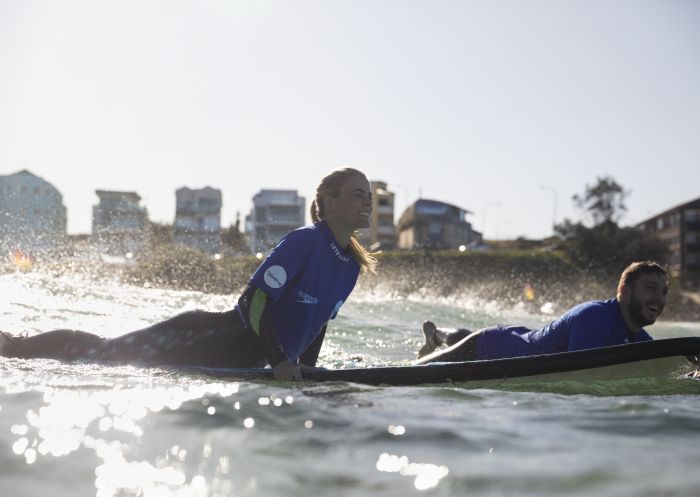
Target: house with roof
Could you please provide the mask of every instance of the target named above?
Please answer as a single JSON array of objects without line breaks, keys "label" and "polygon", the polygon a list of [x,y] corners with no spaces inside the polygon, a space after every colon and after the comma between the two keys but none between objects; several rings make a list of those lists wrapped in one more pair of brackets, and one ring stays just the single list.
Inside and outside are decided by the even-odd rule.
[{"label": "house with roof", "polygon": [[402,214],[397,224],[398,236],[398,249],[456,249],[463,245],[466,246],[475,241],[481,241],[481,234],[473,230],[471,223],[465,218],[471,211],[444,202],[426,199],[419,199],[406,209]]},{"label": "house with roof", "polygon": [[55,250],[63,247],[67,238],[67,212],[62,195],[52,184],[26,170],[8,175],[0,175],[0,248],[3,252],[18,251],[33,253]]}]

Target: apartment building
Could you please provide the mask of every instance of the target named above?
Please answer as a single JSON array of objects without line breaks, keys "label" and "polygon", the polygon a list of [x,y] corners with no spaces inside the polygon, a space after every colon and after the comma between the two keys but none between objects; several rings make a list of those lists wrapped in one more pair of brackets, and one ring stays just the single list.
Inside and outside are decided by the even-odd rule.
[{"label": "apartment building", "polygon": [[92,244],[104,253],[118,255],[132,254],[136,255],[143,252],[147,248],[149,236],[148,227],[148,216],[146,208],[141,205],[141,198],[136,192],[96,190],[96,194],[99,199],[99,203],[93,207],[92,226]]},{"label": "apartment building", "polygon": [[273,247],[280,239],[293,230],[305,225],[305,198],[299,195],[296,190],[263,189],[253,197],[253,206],[249,214],[246,218],[246,232],[249,236],[252,252],[264,252]]},{"label": "apartment building", "polygon": [[386,182],[380,181],[370,181],[372,196],[372,213],[369,227],[360,231],[361,238],[364,245],[372,250],[386,250],[396,248],[396,228],[394,222],[394,207],[395,193],[388,190]]},{"label": "apartment building", "polygon": [[183,186],[176,191],[176,209],[174,239],[175,243],[198,249],[210,254],[220,253],[222,249],[221,234],[221,219],[222,195],[220,190],[209,187],[198,189],[191,189]]},{"label": "apartment building", "polygon": [[669,269],[673,274],[681,277],[682,284],[685,288],[700,289],[700,198],[674,207],[652,217],[638,224],[639,228],[654,234],[666,244],[671,252],[668,263]]}]

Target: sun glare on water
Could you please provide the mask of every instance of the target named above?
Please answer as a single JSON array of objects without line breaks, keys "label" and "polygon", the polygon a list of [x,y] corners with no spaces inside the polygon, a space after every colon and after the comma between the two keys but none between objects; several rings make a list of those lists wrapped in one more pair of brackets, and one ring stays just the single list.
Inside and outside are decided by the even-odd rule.
[{"label": "sun glare on water", "polygon": [[[26,422],[14,424],[10,432],[18,438],[12,445],[12,451],[19,456],[23,456],[27,464],[35,464],[40,457],[63,457],[81,449],[93,450],[100,462],[95,469],[97,497],[110,497],[126,491],[146,496],[186,495],[195,497],[208,495],[208,483],[203,475],[194,475],[188,480],[181,463],[186,460],[187,450],[174,445],[163,458],[159,458],[154,464],[146,461],[129,461],[130,439],[138,441],[144,434],[142,423],[149,413],[157,413],[165,409],[178,410],[185,402],[201,399],[204,406],[208,405],[210,396],[225,398],[239,393],[239,383],[209,383],[200,385],[141,387],[121,390],[75,391],[52,387],[45,387],[42,401],[46,404],[36,410],[30,408],[26,413]],[[229,472],[229,460],[221,456],[216,469],[220,475]],[[206,446],[203,455],[207,457]],[[211,412],[211,405],[206,412]]]}]

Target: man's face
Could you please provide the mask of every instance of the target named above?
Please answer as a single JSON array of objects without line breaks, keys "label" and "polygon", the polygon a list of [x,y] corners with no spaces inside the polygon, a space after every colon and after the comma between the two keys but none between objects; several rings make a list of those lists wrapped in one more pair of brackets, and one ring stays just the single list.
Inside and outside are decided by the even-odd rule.
[{"label": "man's face", "polygon": [[634,283],[629,288],[629,293],[626,298],[627,302],[627,310],[631,318],[641,327],[653,324],[664,309],[668,287],[668,282],[666,276],[656,273],[644,273],[639,275]]}]

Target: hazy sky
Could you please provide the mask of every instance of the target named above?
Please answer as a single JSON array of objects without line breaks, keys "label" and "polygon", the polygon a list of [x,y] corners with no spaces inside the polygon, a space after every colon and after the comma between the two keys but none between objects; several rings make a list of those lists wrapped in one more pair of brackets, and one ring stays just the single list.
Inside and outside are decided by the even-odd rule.
[{"label": "hazy sky", "polygon": [[363,169],[371,179],[385,180],[396,193],[398,214],[420,196],[453,203],[475,213],[468,219],[488,237],[543,236],[550,234],[556,191],[558,219],[580,217],[570,199],[602,175],[611,175],[629,191],[627,225],[700,195],[700,1],[690,0],[480,0],[118,0],[0,0],[0,175],[27,169],[49,181],[62,192],[68,211],[70,233],[90,231],[94,189],[132,190],[141,195],[153,221],[173,222],[176,188],[211,186],[223,190],[223,225],[250,211],[251,197],[261,188],[299,189],[309,202],[319,178],[331,168],[347,165]]}]

